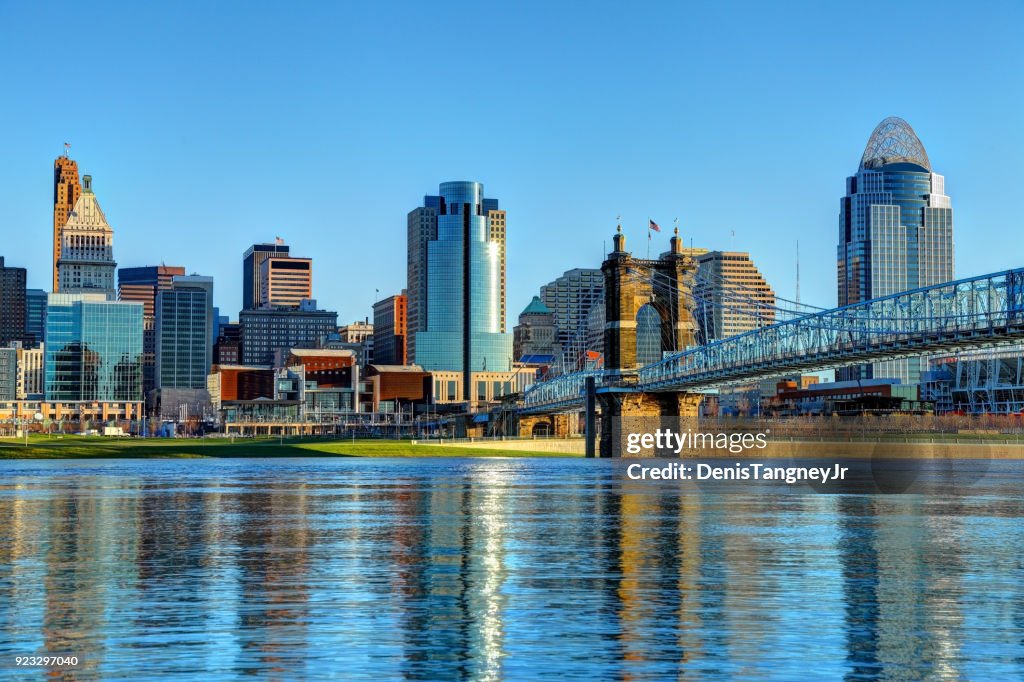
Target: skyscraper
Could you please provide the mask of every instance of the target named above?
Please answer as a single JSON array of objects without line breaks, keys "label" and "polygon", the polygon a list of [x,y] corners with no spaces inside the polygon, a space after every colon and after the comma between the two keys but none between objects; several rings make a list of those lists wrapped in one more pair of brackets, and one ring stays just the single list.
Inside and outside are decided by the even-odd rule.
[{"label": "skyscraper", "polygon": [[107,221],[92,189],[92,177],[87,175],[83,177],[81,194],[76,202],[62,231],[60,253],[57,263],[60,293],[101,293],[111,300],[115,299],[115,279],[116,263],[113,258],[113,231]]},{"label": "skyscraper", "polygon": [[261,291],[257,307],[265,305],[276,307],[298,308],[302,300],[312,299],[312,260],[308,258],[298,258],[278,256],[269,256],[260,265],[260,281]]},{"label": "skyscraper", "polygon": [[374,363],[382,365],[406,365],[408,360],[406,343],[407,335],[407,297],[404,293],[388,297],[373,304]]},{"label": "skyscraper", "polygon": [[155,368],[156,362],[156,300],[158,292],[170,288],[174,277],[185,275],[185,267],[160,265],[124,268],[118,269],[118,299],[122,301],[135,301],[143,304],[143,390],[146,395],[157,386]]},{"label": "skyscraper", "polygon": [[242,363],[246,365],[274,365],[276,352],[295,348],[316,348],[323,339],[337,330],[337,312],[316,310],[311,301],[296,310],[283,308],[265,308],[240,311]]},{"label": "skyscraper", "polygon": [[53,260],[52,287],[54,292],[58,292],[60,284],[59,280],[58,263],[61,258],[63,229],[68,220],[70,214],[80,197],[82,189],[80,183],[77,162],[69,158],[67,150],[64,155],[57,158],[54,163],[54,198],[53,221]]},{"label": "skyscraper", "polygon": [[[945,193],[943,176],[934,173],[925,148],[909,124],[899,117],[885,118],[875,129],[865,148],[857,172],[846,180],[846,196],[841,199],[839,219],[838,274],[838,304],[842,306],[953,279],[953,217],[950,199]],[[906,383],[918,384],[922,365],[921,359],[911,358],[837,370],[837,380],[851,380],[861,378],[897,378]]]},{"label": "skyscraper", "polygon": [[26,334],[26,344],[31,347],[37,347],[44,341],[46,311],[48,294],[43,289],[26,289],[26,320],[25,324]]},{"label": "skyscraper", "polygon": [[142,401],[142,374],[141,370],[143,306],[139,303],[110,301],[102,294],[72,294],[61,293],[49,295],[46,328],[45,365],[45,395],[47,401]]},{"label": "skyscraper", "polygon": [[212,361],[213,295],[213,278],[200,276],[175,276],[170,287],[157,292],[155,329],[156,345],[156,387],[160,389],[205,389]]},{"label": "skyscraper", "polygon": [[588,350],[603,352],[603,338],[590,338],[588,321],[593,310],[600,318],[600,327],[603,332],[604,318],[604,275],[600,269],[586,268],[576,268],[565,272],[558,278],[540,288],[540,297],[546,307],[553,313],[557,332],[557,341],[570,364],[578,362]]},{"label": "skyscraper", "polygon": [[746,252],[733,252],[711,251],[697,256],[697,280],[693,287],[694,305],[694,318],[702,344],[723,339],[775,323],[776,296],[773,290]]},{"label": "skyscraper", "polygon": [[254,244],[245,251],[243,258],[243,282],[242,291],[243,299],[242,310],[249,310],[261,307],[261,299],[263,290],[262,279],[262,263],[271,256],[289,256],[289,246],[279,239],[274,243]]},{"label": "skyscraper", "polygon": [[[455,370],[463,373],[464,400],[471,400],[471,371],[510,371],[512,361],[512,337],[506,333],[503,313],[504,283],[502,272],[505,217],[496,200],[484,198],[482,184],[475,182],[447,182],[441,184],[439,196],[425,198],[423,210],[414,210],[409,216],[409,260],[410,336],[415,334],[415,362],[428,370]],[[417,309],[413,321],[413,298]]]},{"label": "skyscraper", "polygon": [[27,272],[25,268],[7,267],[3,256],[0,256],[0,346],[5,346],[14,341],[24,341],[26,337],[26,280]]}]

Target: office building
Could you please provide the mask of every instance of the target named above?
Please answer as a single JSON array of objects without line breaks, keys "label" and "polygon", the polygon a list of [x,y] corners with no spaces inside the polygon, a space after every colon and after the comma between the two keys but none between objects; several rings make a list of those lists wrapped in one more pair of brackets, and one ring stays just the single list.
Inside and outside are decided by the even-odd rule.
[{"label": "office building", "polygon": [[25,342],[28,347],[38,347],[44,340],[46,312],[48,293],[40,289],[26,289],[26,301]]},{"label": "office building", "polygon": [[542,357],[547,358],[548,365],[561,355],[561,347],[557,340],[558,336],[554,313],[542,302],[539,296],[535,296],[519,316],[519,324],[513,329],[513,338],[514,358],[519,362],[536,362]]},{"label": "office building", "polygon": [[213,355],[212,364],[219,365],[237,365],[241,363],[241,325],[237,323],[223,323],[220,328],[216,341],[213,347]]},{"label": "office building", "polygon": [[18,348],[15,346],[0,347],[0,401],[13,401],[17,399],[18,375]]},{"label": "office building", "polygon": [[[510,371],[512,362],[512,337],[506,333],[503,313],[504,285],[502,270],[504,243],[495,240],[498,234],[504,239],[504,213],[499,210],[497,200],[485,198],[482,184],[474,182],[449,182],[441,184],[439,196],[425,198],[423,210],[414,210],[409,216],[410,267],[408,272],[409,336],[416,335],[411,359],[428,371],[442,370],[462,372],[464,400],[469,401],[473,394],[469,373],[476,371]],[[500,229],[493,224],[497,221],[502,223]]]},{"label": "office building", "polygon": [[82,189],[79,177],[77,162],[69,158],[66,145],[64,155],[57,158],[54,163],[54,196],[53,219],[53,257],[52,288],[55,293],[60,288],[58,265],[61,255],[63,240],[63,229],[80,197]]},{"label": "office building", "polygon": [[[603,352],[604,302],[604,275],[600,269],[576,268],[565,272],[562,276],[541,287],[540,298],[543,303],[553,314],[557,333],[557,342],[572,365],[589,350]],[[597,323],[596,334],[589,333],[589,321],[592,311]]]},{"label": "office building", "polygon": [[290,247],[278,238],[273,244],[266,243],[253,245],[246,250],[243,257],[243,284],[242,288],[243,302],[243,309],[248,310],[259,308],[263,305],[262,296],[263,289],[262,280],[262,264],[268,258],[275,256],[288,256]]},{"label": "office building", "polygon": [[156,342],[156,389],[205,389],[212,362],[213,292],[213,281],[212,277],[192,276],[174,276],[170,288],[156,292],[155,332]]},{"label": "office building", "polygon": [[312,299],[312,260],[308,258],[296,258],[280,256],[272,256],[264,259],[260,266],[261,270],[260,277],[261,294],[259,299],[260,307],[264,306],[298,308],[302,300]]},{"label": "office building", "polygon": [[702,343],[728,338],[775,322],[776,294],[746,252],[710,251],[697,257],[697,278],[693,287],[694,307],[694,318],[698,332],[698,340]]},{"label": "office building", "polygon": [[83,177],[81,193],[62,230],[60,256],[57,262],[60,293],[100,293],[110,300],[115,298],[115,279],[116,263],[113,257],[113,231],[107,221],[93,190],[91,176],[87,175]]},{"label": "office building", "polygon": [[306,304],[298,309],[265,308],[240,311],[239,322],[241,329],[242,361],[244,365],[260,365],[273,366],[275,358],[275,351],[297,348],[314,348],[331,333],[337,333],[337,312],[318,310]]},{"label": "office building", "polygon": [[44,357],[45,347],[41,345],[33,348],[24,347],[17,349],[17,400],[42,400],[44,396]]},{"label": "office building", "polygon": [[[857,172],[846,180],[846,194],[840,201],[838,252],[838,304],[842,306],[951,280],[953,276],[953,215],[950,198],[945,194],[944,177],[934,173],[925,148],[909,124],[900,118],[891,117],[882,121],[874,130],[863,153]],[[837,379],[897,378],[905,385],[919,383],[923,361],[918,357],[837,370]]]},{"label": "office building", "polygon": [[399,295],[390,296],[373,304],[373,336],[374,340],[373,359],[374,364],[383,365],[403,365],[408,364],[408,358],[406,345],[407,333],[407,297],[404,293]]},{"label": "office building", "polygon": [[158,266],[126,267],[118,269],[118,299],[122,301],[135,301],[143,304],[143,388],[146,396],[156,387],[156,299],[158,291],[170,289],[173,277],[185,276],[185,267],[160,265]]},{"label": "office building", "polygon": [[5,346],[14,341],[23,342],[26,338],[27,325],[26,314],[26,268],[6,267],[4,257],[0,255],[0,346]]},{"label": "office building", "polygon": [[47,401],[137,402],[142,400],[142,353],[143,305],[136,302],[109,301],[104,294],[70,294],[60,293],[49,296],[45,337],[45,396]]}]

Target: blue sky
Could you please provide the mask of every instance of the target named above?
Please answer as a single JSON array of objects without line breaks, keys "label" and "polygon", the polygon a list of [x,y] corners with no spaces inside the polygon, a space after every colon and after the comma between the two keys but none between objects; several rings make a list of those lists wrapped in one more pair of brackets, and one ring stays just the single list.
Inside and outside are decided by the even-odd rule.
[{"label": "blue sky", "polygon": [[52,221],[52,161],[68,140],[82,172],[93,174],[95,191],[115,231],[115,255],[120,265],[178,264],[215,278],[215,302],[235,320],[241,300],[241,254],[250,243],[284,237],[296,255],[314,257],[314,295],[345,322],[368,316],[376,292],[397,293],[405,283],[405,215],[444,180],[478,179],[508,212],[509,327],[540,286],[571,267],[597,267],[620,214],[633,251],[645,254],[648,215],[666,228],[651,252],[665,248],[674,217],[697,247],[748,250],[780,296],[794,297],[796,241],[800,240],[802,300],[834,306],[838,200],[874,126],[889,114],[905,117],[918,132],[953,201],[958,277],[1024,265],[1018,167],[1024,151],[1024,52],[1020,39],[1024,3],[992,3],[982,10],[960,3],[648,3],[638,8],[610,2],[520,3],[123,3],[48,4],[0,2],[4,151],[0,172],[4,254],[9,264],[29,267],[29,286],[48,288]]}]

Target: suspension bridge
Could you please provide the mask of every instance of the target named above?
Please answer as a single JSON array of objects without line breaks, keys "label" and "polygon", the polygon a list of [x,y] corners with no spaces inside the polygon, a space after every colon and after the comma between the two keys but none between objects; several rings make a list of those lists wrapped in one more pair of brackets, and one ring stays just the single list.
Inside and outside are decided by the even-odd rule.
[{"label": "suspension bridge", "polygon": [[[521,419],[587,410],[588,431],[593,431],[596,408],[601,409],[603,450],[607,419],[631,415],[694,416],[701,392],[807,371],[819,371],[861,364],[1024,342],[1024,269],[1005,271],[938,284],[833,309],[811,309],[807,306],[750,305],[750,296],[739,287],[718,281],[702,281],[676,234],[671,250],[657,261],[636,259],[626,252],[621,230],[615,237],[615,249],[602,266],[606,282],[604,342],[604,367],[569,371],[545,378],[526,389],[519,411]],[[759,328],[721,340],[703,339],[695,321],[712,303],[702,292],[707,290],[710,284],[725,292],[718,304],[758,317]],[[661,345],[655,361],[646,361],[638,354],[637,315],[648,303],[660,315]],[[591,432],[588,436],[588,455],[593,451]]]}]

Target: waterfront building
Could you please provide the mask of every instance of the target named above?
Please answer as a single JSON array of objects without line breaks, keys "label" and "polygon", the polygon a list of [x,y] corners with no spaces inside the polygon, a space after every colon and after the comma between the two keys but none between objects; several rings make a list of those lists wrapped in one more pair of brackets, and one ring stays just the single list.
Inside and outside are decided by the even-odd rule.
[{"label": "waterfront building", "polygon": [[484,198],[483,184],[475,182],[447,182],[441,184],[438,197],[425,197],[424,206],[409,214],[409,270],[408,274],[409,318],[409,335],[416,338],[410,349],[411,360],[428,371],[460,371],[463,375],[464,400],[470,400],[473,393],[469,374],[479,371],[510,371],[512,361],[512,337],[505,332],[504,302],[505,298],[504,261],[505,215],[499,208],[497,200]]},{"label": "waterfront building", "polygon": [[433,385],[432,402],[439,405],[450,404],[465,404],[471,412],[500,401],[501,397],[512,392],[517,377],[515,372],[511,371],[494,372],[490,371],[472,372],[469,377],[469,386],[465,385],[466,376],[460,371],[435,370],[430,372]]},{"label": "waterfront building", "polygon": [[10,267],[5,265],[4,257],[0,255],[0,346],[5,346],[14,341],[22,342],[26,340],[27,331],[26,312],[26,284],[27,272],[25,268]]},{"label": "waterfront building", "polygon": [[205,389],[212,362],[213,292],[213,277],[193,276],[174,276],[169,288],[157,292],[155,305],[156,369],[156,387],[160,389]]},{"label": "waterfront building", "polygon": [[288,257],[290,248],[282,240],[278,239],[273,243],[254,244],[247,249],[243,256],[243,283],[242,287],[243,303],[243,309],[248,310],[259,308],[265,304],[263,300],[262,265],[265,260],[271,257]]},{"label": "waterfront building", "polygon": [[44,392],[47,401],[137,402],[142,400],[142,382],[141,359],[142,354],[143,306],[136,302],[109,301],[104,294],[60,294],[50,294],[46,321],[45,374]]},{"label": "waterfront building", "polygon": [[535,296],[519,316],[519,323],[513,330],[513,351],[516,362],[525,361],[524,358],[542,356],[547,358],[547,365],[561,355],[561,347],[557,340],[558,333],[553,312],[543,302],[539,296]]},{"label": "waterfront building", "polygon": [[277,307],[298,308],[302,300],[312,299],[312,259],[281,256],[269,256],[260,263],[260,278],[261,294],[259,300],[260,307],[266,306]]},{"label": "waterfront building", "polygon": [[85,175],[82,182],[82,191],[61,232],[60,256],[57,262],[59,285],[59,293],[98,293],[113,301],[115,297],[115,279],[116,263],[113,257],[113,231],[107,221],[93,190],[91,176]]},{"label": "waterfront building", "polygon": [[25,344],[30,347],[37,347],[42,344],[44,340],[46,312],[48,293],[40,289],[26,289],[26,296]]},{"label": "waterfront building", "polygon": [[273,365],[276,351],[295,348],[314,348],[320,345],[321,340],[337,330],[337,312],[317,310],[314,302],[304,302],[299,309],[265,308],[239,311],[239,322],[241,329],[242,365]]},{"label": "waterfront building", "polygon": [[[846,180],[846,194],[840,201],[838,252],[838,304],[842,306],[951,280],[953,276],[953,215],[950,197],[945,194],[944,177],[934,172],[925,148],[909,124],[901,118],[889,117],[875,128],[864,150],[857,172]],[[851,380],[859,378],[899,378],[903,384],[918,384],[923,363],[920,358],[909,358],[837,370],[837,378]]]},{"label": "waterfront building", "polygon": [[407,333],[407,297],[405,293],[398,295],[390,296],[373,304],[373,363],[381,365],[404,365],[408,363],[408,358],[406,345]]},{"label": "waterfront building", "polygon": [[372,411],[378,413],[393,413],[401,411],[404,406],[427,404],[430,399],[431,375],[417,365],[387,365],[374,363],[366,367],[365,378],[372,392]]},{"label": "waterfront building", "polygon": [[82,192],[77,163],[68,157],[67,146],[65,153],[54,161],[54,184],[53,229],[52,290],[57,293],[60,289],[59,272],[58,266],[61,256],[63,241],[63,230]]},{"label": "waterfront building", "polygon": [[1024,347],[1014,346],[1000,349],[981,349],[965,352],[957,356],[944,356],[929,359],[921,378],[921,399],[934,402],[936,413],[989,414],[1024,414]]},{"label": "waterfront building", "polygon": [[128,267],[118,269],[118,299],[122,301],[135,301],[143,304],[143,388],[145,396],[156,387],[156,299],[158,291],[170,289],[173,277],[185,276],[185,267],[160,265],[156,266]]},{"label": "waterfront building", "polygon": [[44,396],[44,358],[45,346],[41,344],[37,347],[22,347],[17,350],[17,387],[16,396],[18,400],[42,400]]},{"label": "waterfront building", "polygon": [[271,367],[262,366],[214,365],[207,379],[207,388],[214,410],[220,411],[223,402],[270,400],[274,398],[274,384],[275,372]]},{"label": "waterfront building", "polygon": [[302,405],[306,417],[321,421],[328,416],[342,413],[359,411],[359,371],[356,352],[349,350],[311,349],[291,349],[283,366],[295,379],[295,395],[276,395],[275,399],[298,399]]},{"label": "waterfront building", "polygon": [[[553,313],[557,334],[557,341],[566,357],[569,366],[576,367],[587,350],[603,352],[604,308],[604,275],[600,269],[586,268],[575,268],[565,272],[558,278],[540,288],[540,297],[544,305]],[[594,314],[597,333],[590,333],[590,317]]]},{"label": "waterfront building", "polygon": [[694,305],[694,317],[698,328],[699,340],[704,343],[731,337],[775,322],[775,293],[746,252],[709,251],[697,257],[697,280],[693,287]]}]

